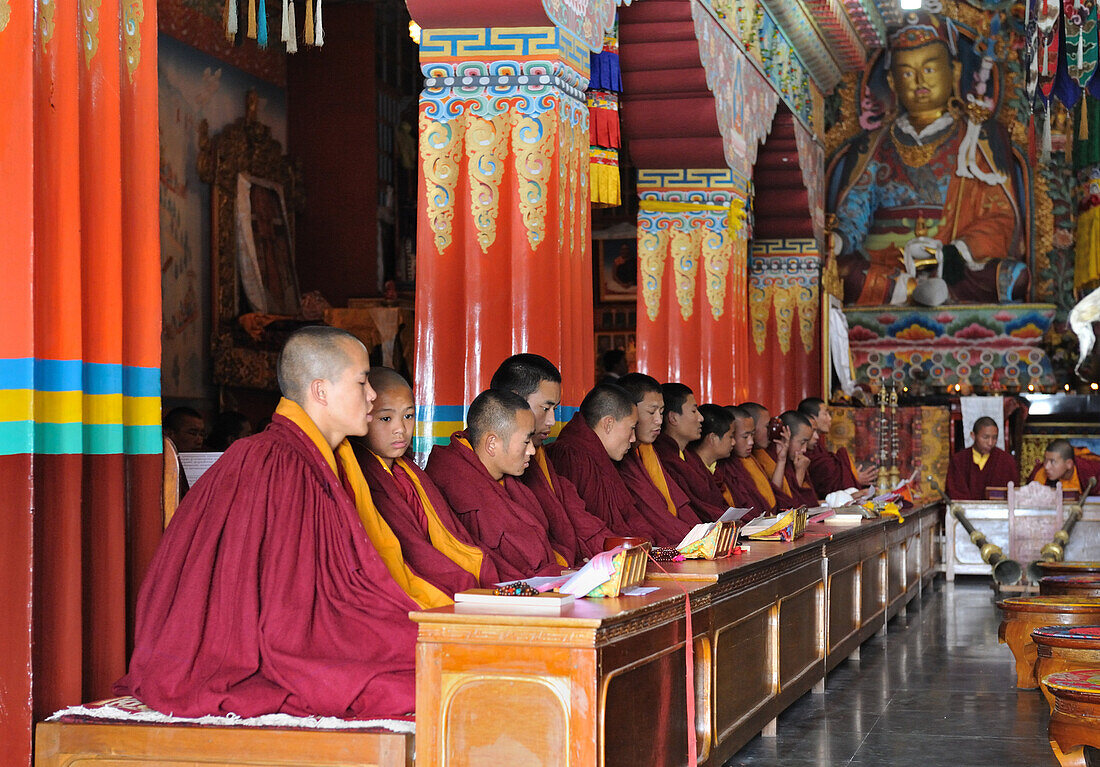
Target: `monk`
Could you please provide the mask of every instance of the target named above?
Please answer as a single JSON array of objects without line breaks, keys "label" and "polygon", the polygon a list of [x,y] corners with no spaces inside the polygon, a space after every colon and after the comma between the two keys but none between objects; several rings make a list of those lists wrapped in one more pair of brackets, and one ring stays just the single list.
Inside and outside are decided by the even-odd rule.
[{"label": "monk", "polygon": [[793,409],[781,414],[778,419],[778,433],[773,436],[766,453],[771,462],[769,466],[765,466],[765,471],[770,470],[770,480],[781,508],[792,506],[818,506],[818,498],[810,482],[808,473],[809,461],[806,452],[814,431],[808,419]]},{"label": "monk", "polygon": [[732,449],[728,458],[718,460],[715,470],[715,476],[723,490],[732,498],[732,505],[738,508],[748,508],[752,510],[742,518],[745,522],[758,516],[772,514],[776,509],[776,497],[769,480],[752,456],[755,442],[755,421],[748,410],[735,406],[723,408],[730,416],[733,423]]},{"label": "monk", "polygon": [[603,550],[605,540],[612,533],[600,518],[589,512],[572,482],[560,476],[547,456],[544,444],[557,422],[556,411],[561,399],[561,373],[553,363],[538,354],[522,353],[505,359],[491,379],[491,388],[511,391],[526,399],[535,416],[536,430],[532,440],[535,448],[533,460],[521,479],[535,495],[548,522],[551,543],[570,565],[576,566]]},{"label": "monk", "polygon": [[701,439],[704,417],[700,412],[692,390],[684,384],[673,382],[661,386],[664,405],[662,431],[655,441],[653,446],[664,471],[688,496],[692,509],[701,521],[716,521],[729,507],[712,475],[698,455],[688,447]]},{"label": "monk", "polygon": [[1016,461],[1006,452],[996,447],[999,429],[995,421],[986,415],[975,420],[971,434],[972,447],[959,451],[951,458],[947,474],[947,496],[953,500],[986,500],[988,487],[1006,487],[1009,482],[1018,483],[1019,471]]},{"label": "monk", "polygon": [[589,510],[601,518],[616,535],[643,537],[659,545],[666,546],[678,544],[690,527],[668,513],[665,509],[639,505],[616,466],[628,454],[635,439],[638,409],[629,393],[616,384],[599,384],[586,395],[577,414],[564,426],[556,441],[548,447],[549,456],[560,475],[572,481]]},{"label": "monk", "polygon": [[[1069,441],[1064,439],[1055,439],[1047,446],[1042,463],[1037,463],[1029,478],[1029,482],[1034,481],[1051,486],[1060,481],[1064,490],[1075,490],[1081,493],[1090,478],[1096,478],[1100,484],[1100,458],[1084,448],[1075,449]],[[1094,488],[1093,495],[1099,491]]]},{"label": "monk", "polygon": [[754,445],[750,461],[743,462],[744,467],[762,493],[761,482],[775,498],[775,509],[779,510],[798,505],[790,494],[790,489],[787,483],[777,487],[773,482],[777,464],[770,447],[772,439],[769,429],[772,423],[768,409],[755,402],[745,402],[741,406],[754,416]]},{"label": "monk", "polygon": [[654,447],[663,427],[664,400],[661,385],[652,377],[635,371],[619,379],[619,385],[631,395],[638,409],[639,418],[635,433],[636,439],[633,447],[618,465],[619,471],[635,499],[637,505],[654,515],[653,525],[669,518],[678,524],[669,530],[685,528],[684,532],[702,521],[693,508],[689,496],[662,465]]},{"label": "monk", "polygon": [[372,412],[372,425],[365,439],[352,439],[352,445],[379,512],[398,538],[406,561],[427,580],[449,595],[482,585],[490,585],[499,581],[493,561],[475,546],[468,532],[463,528],[431,479],[411,460],[404,456],[411,443],[416,421],[412,389],[404,378],[391,368],[375,367],[369,373],[368,380],[377,395]]},{"label": "monk", "polygon": [[727,460],[733,452],[736,430],[735,418],[726,408],[707,403],[697,407],[703,419],[699,438],[690,443],[689,450],[699,461],[707,473],[709,479],[727,507],[738,506],[731,493],[721,482],[717,473],[719,462]]},{"label": "monk", "polygon": [[808,447],[807,456],[810,460],[809,469],[810,481],[818,497],[822,498],[835,491],[868,486],[877,476],[877,468],[871,465],[857,466],[845,447],[834,452],[829,450],[825,443],[830,431],[832,419],[827,403],[819,398],[805,398],[796,409],[809,420],[818,438]]},{"label": "monk", "polygon": [[520,480],[534,454],[533,436],[536,430],[532,411],[526,401],[512,392],[490,389],[478,395],[468,409],[466,430],[454,433],[448,445],[435,447],[430,453],[426,470],[478,547],[492,559],[500,577],[507,580],[559,574],[565,561],[556,556],[550,542],[547,523],[535,496]]},{"label": "monk", "polygon": [[292,333],[278,359],[278,379],[283,398],[265,432],[236,441],[202,477],[180,505],[155,555],[138,598],[134,650],[128,674],[115,684],[115,695],[132,694],[156,710],[191,717],[232,714],[249,717],[276,712],[363,718],[402,715],[413,711],[415,626],[408,618],[409,611],[451,603],[447,595],[418,576],[402,559],[400,545],[376,509],[347,437],[367,434],[375,395],[368,381],[369,355],[360,340],[337,328],[313,326]]}]

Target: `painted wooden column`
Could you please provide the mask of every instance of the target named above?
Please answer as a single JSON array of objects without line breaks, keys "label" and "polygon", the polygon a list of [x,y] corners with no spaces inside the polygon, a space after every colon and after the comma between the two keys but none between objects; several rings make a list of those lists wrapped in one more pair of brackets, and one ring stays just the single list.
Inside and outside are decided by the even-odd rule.
[{"label": "painted wooden column", "polygon": [[746,376],[747,318],[747,242],[746,203],[747,179],[728,168],[714,169],[640,170],[638,178],[639,209],[638,222],[639,295],[638,302],[638,369],[665,381],[679,381],[694,389],[700,402],[733,403],[743,399]]},{"label": "painted wooden column", "polygon": [[497,365],[507,356],[523,351],[541,354],[558,364],[564,373],[563,404],[576,407],[594,378],[593,317],[588,179],[588,112],[583,92],[587,84],[589,48],[561,26],[422,30],[420,53],[426,85],[420,97],[416,313],[416,399],[418,407],[417,454],[423,454],[462,426],[466,405],[486,386]]}]

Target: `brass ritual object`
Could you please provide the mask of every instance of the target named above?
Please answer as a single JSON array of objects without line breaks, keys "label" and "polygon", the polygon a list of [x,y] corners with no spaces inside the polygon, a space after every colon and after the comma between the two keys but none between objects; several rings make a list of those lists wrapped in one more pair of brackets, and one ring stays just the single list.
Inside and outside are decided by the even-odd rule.
[{"label": "brass ritual object", "polygon": [[991,566],[993,582],[1003,585],[1011,585],[1017,583],[1023,574],[1023,568],[1019,563],[1007,557],[999,546],[988,541],[984,534],[976,530],[961,507],[950,503],[950,499],[942,490],[933,476],[929,474],[927,478],[932,488],[941,494],[947,503],[951,504],[951,513],[960,524],[966,529],[972,543],[978,547],[982,560]]},{"label": "brass ritual object", "polygon": [[1027,570],[1027,578],[1033,582],[1038,582],[1044,573],[1039,566],[1039,562],[1059,562],[1064,561],[1065,551],[1076,523],[1082,518],[1084,503],[1098,482],[1095,477],[1091,477],[1082,491],[1078,502],[1067,513],[1067,517],[1062,528],[1055,533],[1052,541],[1044,545],[1041,550],[1039,559],[1029,564]]}]

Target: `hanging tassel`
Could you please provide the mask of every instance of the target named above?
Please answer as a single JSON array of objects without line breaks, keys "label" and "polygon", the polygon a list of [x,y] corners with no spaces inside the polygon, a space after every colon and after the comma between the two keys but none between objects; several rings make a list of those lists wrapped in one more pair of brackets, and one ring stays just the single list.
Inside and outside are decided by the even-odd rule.
[{"label": "hanging tassel", "polygon": [[1088,106],[1087,91],[1082,91],[1081,113],[1081,117],[1079,129],[1079,141],[1087,141],[1089,137]]},{"label": "hanging tassel", "polygon": [[317,5],[315,15],[315,45],[320,48],[324,43],[324,33],[322,19],[322,0],[316,0]]},{"label": "hanging tassel", "polygon": [[313,0],[305,0],[305,6],[306,10],[303,34],[304,43],[308,45],[314,45],[314,30],[313,7]]},{"label": "hanging tassel", "polygon": [[297,40],[295,10],[295,4],[292,0],[288,0],[289,9],[288,13],[289,23],[288,21],[289,31],[289,35],[286,40],[287,48],[287,53],[295,53],[298,51]]},{"label": "hanging tassel", "polygon": [[258,0],[258,11],[257,16],[258,20],[257,39],[257,43],[260,48],[266,48],[268,41],[268,30],[266,8],[265,0]]},{"label": "hanging tassel", "polygon": [[1040,162],[1044,164],[1049,164],[1052,150],[1051,127],[1051,105],[1047,105],[1044,123],[1044,130],[1042,142],[1042,152],[1040,158]]},{"label": "hanging tassel", "polygon": [[235,39],[239,29],[238,24],[238,5],[237,0],[227,0],[226,9],[226,38],[231,41]]},{"label": "hanging tassel", "polygon": [[280,36],[280,41],[287,42],[289,38],[289,0],[283,0],[282,6]]},{"label": "hanging tassel", "polygon": [[247,38],[256,39],[257,35],[257,25],[256,4],[256,0],[248,0]]}]

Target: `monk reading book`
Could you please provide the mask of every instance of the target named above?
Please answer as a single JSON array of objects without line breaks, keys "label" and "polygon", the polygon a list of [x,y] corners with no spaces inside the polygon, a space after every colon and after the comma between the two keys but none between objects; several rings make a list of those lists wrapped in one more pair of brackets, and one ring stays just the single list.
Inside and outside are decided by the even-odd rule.
[{"label": "monk reading book", "polygon": [[406,714],[414,708],[414,627],[407,612],[451,603],[447,595],[415,573],[402,558],[400,545],[376,509],[347,437],[366,434],[375,395],[367,379],[369,357],[361,342],[346,332],[331,327],[305,327],[291,335],[278,361],[278,381],[284,397],[265,432],[234,442],[182,501],[155,555],[138,598],[134,650],[128,674],[115,684],[115,694],[131,694],[159,711],[192,717],[233,713],[246,717],[275,712],[348,717],[382,717]]},{"label": "monk reading book", "polygon": [[718,470],[719,462],[728,460],[733,451],[736,432],[736,425],[734,417],[726,408],[712,404],[699,405],[699,411],[703,419],[699,438],[689,445],[690,452],[694,454],[707,473],[709,479],[727,507],[734,507],[738,505],[729,489],[722,484]]},{"label": "monk reading book", "polygon": [[533,436],[535,432],[534,416],[527,402],[512,392],[489,389],[477,396],[467,412],[467,429],[452,435],[449,445],[433,447],[426,469],[477,546],[492,558],[502,580],[513,580],[542,575],[558,575],[566,561],[555,554],[550,542],[547,523],[535,496],[520,480],[534,454]]},{"label": "monk reading book", "polygon": [[704,417],[700,412],[692,390],[683,384],[674,382],[661,385],[664,406],[662,430],[653,445],[655,451],[665,472],[686,494],[697,517],[704,522],[717,521],[729,507],[711,473],[689,446],[701,438]]},{"label": "monk reading book", "polygon": [[957,452],[950,460],[947,476],[947,496],[953,500],[985,500],[988,487],[1004,487],[1010,482],[1019,483],[1019,470],[1015,460],[1006,452],[996,447],[999,432],[996,422],[987,415],[975,420],[971,436],[972,446]]},{"label": "monk reading book", "polygon": [[770,482],[752,456],[755,436],[755,424],[752,415],[741,407],[731,406],[723,409],[730,415],[733,422],[732,450],[728,458],[718,460],[715,469],[715,477],[725,493],[732,497],[732,505],[741,508],[752,508],[751,512],[743,518],[748,521],[756,517],[773,513],[776,507],[776,498]]},{"label": "monk reading book", "polygon": [[498,582],[499,578],[491,558],[485,556],[459,522],[434,483],[413,461],[405,457],[416,425],[412,390],[403,377],[391,368],[375,367],[367,377],[377,395],[374,405],[371,428],[366,437],[351,442],[379,512],[397,536],[407,562],[427,580],[448,594]]},{"label": "monk reading book", "polygon": [[1074,490],[1081,492],[1090,478],[1097,478],[1100,483],[1100,457],[1083,448],[1075,449],[1069,441],[1064,439],[1055,439],[1048,445],[1041,464],[1037,463],[1028,480],[1052,486],[1060,480],[1064,490]]},{"label": "monk reading book", "polygon": [[521,353],[505,359],[491,379],[491,388],[511,391],[526,399],[535,416],[536,429],[533,439],[535,454],[521,479],[535,495],[547,519],[551,543],[570,565],[580,565],[586,559],[603,551],[605,539],[611,534],[603,520],[589,512],[572,482],[559,475],[547,457],[544,445],[556,423],[556,410],[561,398],[561,373],[549,360],[537,354]]},{"label": "monk reading book", "polygon": [[826,444],[832,421],[827,403],[819,398],[806,398],[798,405],[798,411],[809,420],[819,439],[807,449],[810,481],[818,497],[823,498],[834,491],[868,486],[877,477],[877,469],[870,465],[858,467],[845,448],[840,448],[836,451],[830,451]]}]

